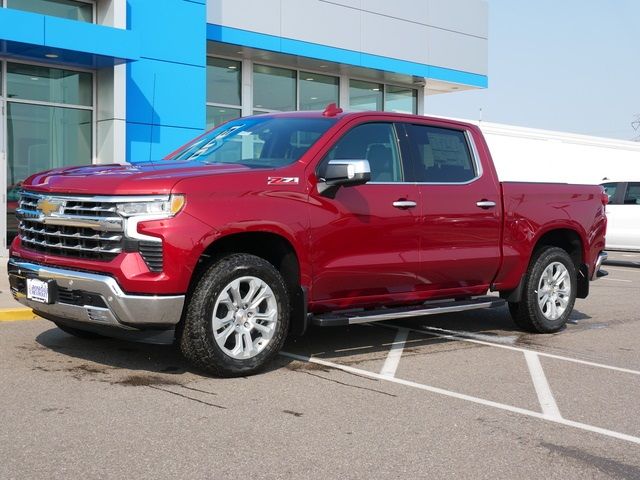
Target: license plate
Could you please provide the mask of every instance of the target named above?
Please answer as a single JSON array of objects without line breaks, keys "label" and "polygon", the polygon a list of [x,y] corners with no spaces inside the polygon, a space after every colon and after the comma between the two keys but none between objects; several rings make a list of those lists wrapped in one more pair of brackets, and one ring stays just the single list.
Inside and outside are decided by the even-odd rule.
[{"label": "license plate", "polygon": [[42,303],[49,303],[50,294],[49,283],[36,279],[27,279],[27,299]]}]

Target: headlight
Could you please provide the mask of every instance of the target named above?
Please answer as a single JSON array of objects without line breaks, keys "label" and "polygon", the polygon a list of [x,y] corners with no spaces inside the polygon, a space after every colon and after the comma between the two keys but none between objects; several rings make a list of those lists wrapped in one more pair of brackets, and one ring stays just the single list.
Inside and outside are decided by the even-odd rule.
[{"label": "headlight", "polygon": [[181,211],[185,204],[185,196],[181,194],[173,194],[166,200],[141,201],[122,203],[117,203],[117,212],[124,217],[145,216],[163,216],[170,217],[175,215]]}]

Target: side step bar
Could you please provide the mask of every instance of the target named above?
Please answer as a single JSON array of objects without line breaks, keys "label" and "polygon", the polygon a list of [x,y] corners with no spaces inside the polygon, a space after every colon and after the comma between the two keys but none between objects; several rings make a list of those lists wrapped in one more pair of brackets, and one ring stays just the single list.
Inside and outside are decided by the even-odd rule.
[{"label": "side step bar", "polygon": [[318,326],[342,326],[365,323],[440,314],[499,307],[507,303],[503,299],[491,296],[483,296],[462,300],[430,301],[418,306],[394,308],[387,308],[376,310],[354,310],[335,312],[317,315],[311,315],[311,324]]}]

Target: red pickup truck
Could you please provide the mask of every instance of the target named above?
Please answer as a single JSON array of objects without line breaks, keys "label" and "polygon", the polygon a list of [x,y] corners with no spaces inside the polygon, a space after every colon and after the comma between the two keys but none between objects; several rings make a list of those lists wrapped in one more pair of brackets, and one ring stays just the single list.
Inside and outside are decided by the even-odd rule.
[{"label": "red pickup truck", "polygon": [[287,336],[304,334],[308,324],[332,326],[508,305],[517,326],[532,332],[556,332],[564,326],[576,299],[588,296],[590,281],[607,273],[599,270],[604,254],[607,198],[600,186],[500,182],[482,133],[476,126],[457,121],[390,113],[346,113],[332,105],[323,112],[296,112],[260,115],[233,120],[203,135],[160,161],[140,164],[73,167],[35,174],[24,182],[17,211],[20,232],[10,248],[9,275],[14,298],[69,333],[82,337],[103,335],[158,342],[175,341],[191,363],[223,377],[257,372],[280,350]]}]

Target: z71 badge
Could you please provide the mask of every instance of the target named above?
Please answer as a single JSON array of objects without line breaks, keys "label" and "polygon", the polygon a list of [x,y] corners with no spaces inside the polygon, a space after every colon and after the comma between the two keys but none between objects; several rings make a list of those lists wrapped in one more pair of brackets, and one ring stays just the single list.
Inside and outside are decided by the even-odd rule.
[{"label": "z71 badge", "polygon": [[294,184],[296,185],[299,184],[299,177],[268,177],[268,185]]}]

